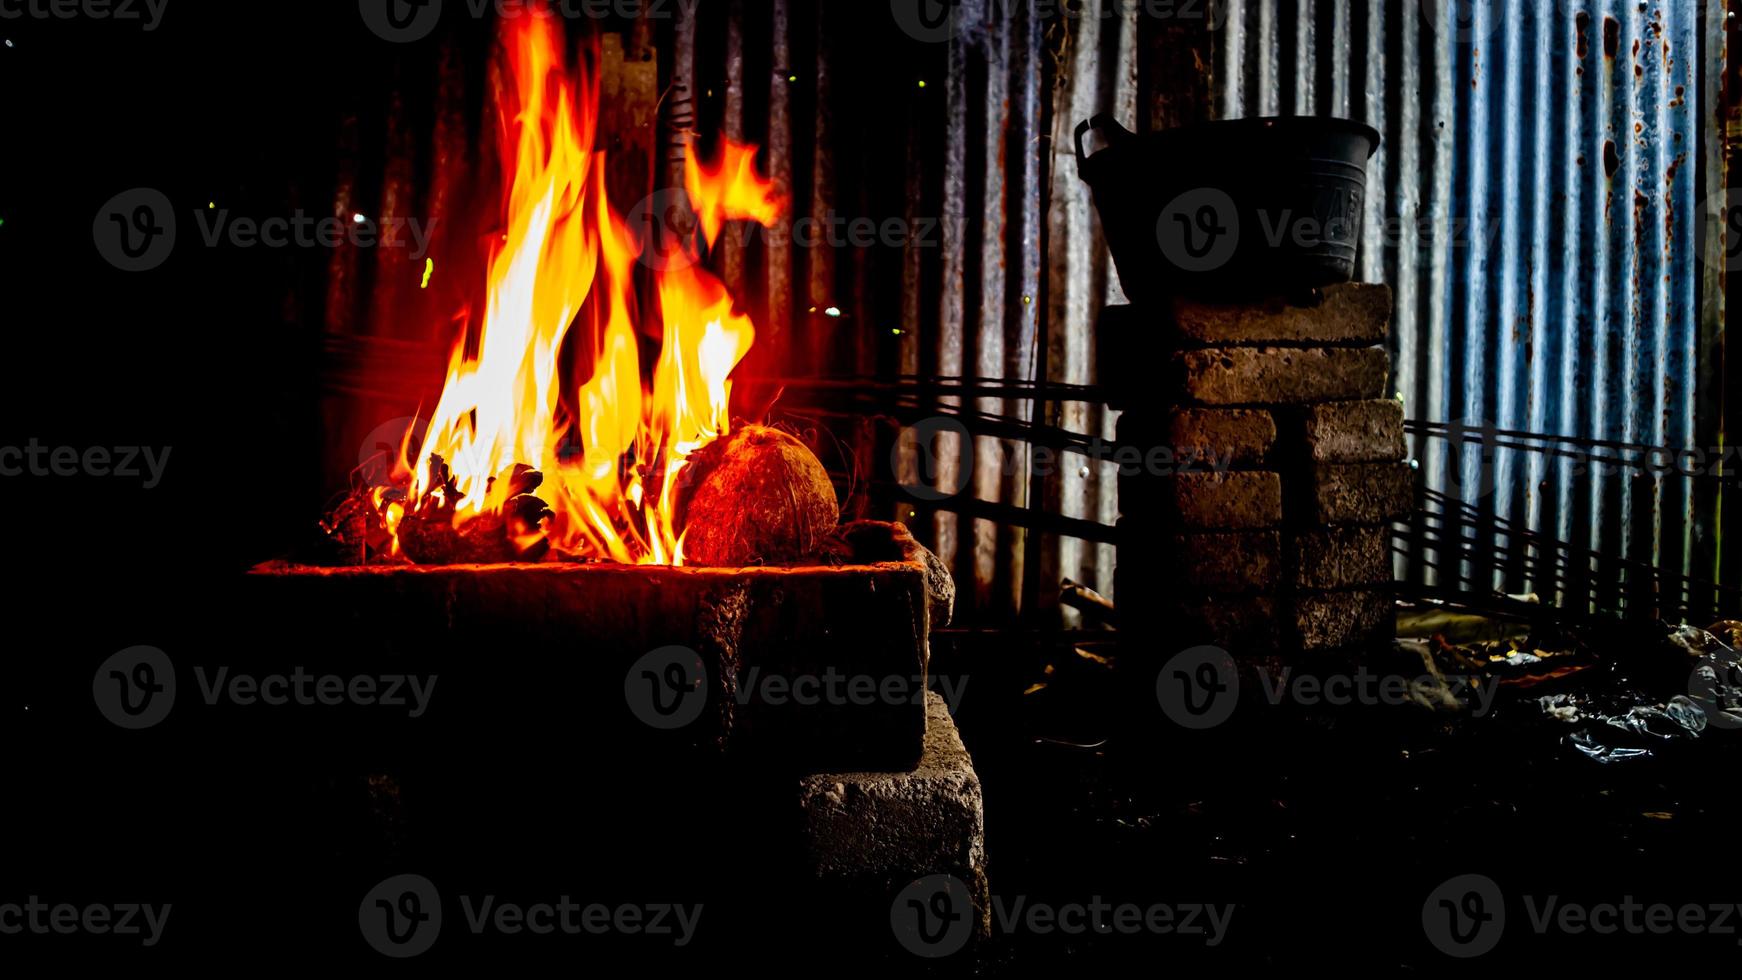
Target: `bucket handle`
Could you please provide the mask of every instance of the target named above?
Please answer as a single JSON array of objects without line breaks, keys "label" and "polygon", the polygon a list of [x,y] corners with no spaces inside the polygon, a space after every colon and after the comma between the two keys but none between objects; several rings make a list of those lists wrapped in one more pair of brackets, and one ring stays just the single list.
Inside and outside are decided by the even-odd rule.
[{"label": "bucket handle", "polygon": [[1089,163],[1089,157],[1084,148],[1084,137],[1092,130],[1100,132],[1109,148],[1117,148],[1135,139],[1135,135],[1125,128],[1107,113],[1099,113],[1076,126],[1074,143],[1080,179],[1088,180],[1088,176],[1085,172]]}]

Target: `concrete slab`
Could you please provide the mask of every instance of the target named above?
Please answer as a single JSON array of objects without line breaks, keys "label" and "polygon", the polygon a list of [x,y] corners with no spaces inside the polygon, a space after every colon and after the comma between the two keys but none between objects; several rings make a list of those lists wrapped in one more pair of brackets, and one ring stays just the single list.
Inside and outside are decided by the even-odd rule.
[{"label": "concrete slab", "polygon": [[885,903],[915,879],[933,875],[952,875],[967,885],[973,902],[977,934],[989,935],[990,915],[981,784],[944,700],[935,692],[927,692],[924,751],[913,771],[826,773],[801,777],[798,795],[804,865],[809,874],[831,892],[844,891]]}]

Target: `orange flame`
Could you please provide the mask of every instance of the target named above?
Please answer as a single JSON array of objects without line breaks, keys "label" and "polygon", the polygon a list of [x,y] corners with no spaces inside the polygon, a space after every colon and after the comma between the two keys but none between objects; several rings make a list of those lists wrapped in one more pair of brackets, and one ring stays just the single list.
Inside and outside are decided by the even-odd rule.
[{"label": "orange flame", "polygon": [[[594,150],[598,87],[591,62],[569,73],[557,18],[527,17],[505,21],[505,48],[513,80],[515,111],[502,119],[504,158],[511,161],[505,206],[506,230],[490,254],[482,325],[470,343],[463,335],[451,355],[446,381],[417,456],[404,509],[387,516],[396,524],[427,507],[451,508],[455,525],[505,511],[516,463],[534,466],[545,475],[538,493],[553,514],[527,544],[544,538],[557,553],[645,564],[682,564],[682,532],[674,509],[675,486],[691,452],[729,431],[730,375],[751,347],[756,332],[748,317],[736,312],[726,288],[702,266],[694,241],[662,246],[684,251],[650,263],[662,344],[649,386],[643,379],[634,271],[642,247],[607,198],[605,154]],[[720,163],[707,168],[686,151],[686,188],[711,245],[726,220],[745,218],[771,224],[783,205],[753,167],[756,148],[726,142]],[[570,329],[583,323],[571,346],[586,345],[592,375],[565,393],[561,367]],[[431,454],[446,460],[453,490],[441,485]]]}]

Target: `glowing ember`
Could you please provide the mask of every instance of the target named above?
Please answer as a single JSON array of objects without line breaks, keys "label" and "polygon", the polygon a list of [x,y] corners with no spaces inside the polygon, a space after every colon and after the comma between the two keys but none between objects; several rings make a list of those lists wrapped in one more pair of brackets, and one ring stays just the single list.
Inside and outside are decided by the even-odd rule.
[{"label": "glowing ember", "polygon": [[[542,550],[642,564],[682,564],[682,529],[674,512],[674,489],[690,453],[729,431],[730,374],[750,348],[755,331],[720,282],[703,268],[694,242],[675,242],[640,271],[653,277],[652,331],[643,331],[634,278],[641,245],[605,196],[606,155],[594,150],[598,84],[587,58],[571,74],[556,18],[524,17],[505,20],[505,48],[514,87],[502,123],[504,161],[509,162],[504,234],[491,250],[482,325],[457,343],[422,445],[401,458],[409,486],[402,502],[380,493],[375,502],[401,545],[412,523],[467,530],[499,528],[525,557]],[[716,166],[686,159],[686,188],[710,245],[729,219],[773,223],[783,206],[753,168],[755,148],[727,143]],[[644,379],[639,348],[644,332],[662,339],[650,382]],[[524,467],[536,467],[544,476],[534,501]],[[564,376],[565,357],[580,364]]]}]

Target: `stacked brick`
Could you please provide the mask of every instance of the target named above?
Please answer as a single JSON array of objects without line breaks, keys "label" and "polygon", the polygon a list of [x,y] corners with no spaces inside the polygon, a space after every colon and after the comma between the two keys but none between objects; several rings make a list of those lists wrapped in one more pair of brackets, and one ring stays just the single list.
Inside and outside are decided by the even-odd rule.
[{"label": "stacked brick", "polygon": [[1181,642],[1206,642],[1255,656],[1359,648],[1387,638],[1393,622],[1389,523],[1409,512],[1414,477],[1405,457],[1402,405],[1383,396],[1390,365],[1384,345],[1392,297],[1386,286],[1353,284],[1325,289],[1310,306],[1283,302],[1236,306],[1177,300],[1160,312],[1118,306],[1105,311],[1101,332],[1103,380],[1123,413],[1118,424],[1119,443],[1144,449],[1145,466],[1121,472],[1117,596],[1122,624]]}]

